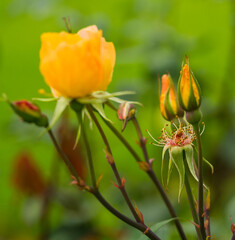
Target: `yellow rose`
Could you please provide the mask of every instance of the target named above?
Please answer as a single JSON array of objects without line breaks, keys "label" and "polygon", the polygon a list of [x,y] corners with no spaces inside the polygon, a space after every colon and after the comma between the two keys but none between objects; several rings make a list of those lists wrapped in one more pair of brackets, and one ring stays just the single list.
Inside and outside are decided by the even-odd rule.
[{"label": "yellow rose", "polygon": [[46,33],[42,34],[41,39],[42,44],[40,52],[40,70],[47,84],[51,87],[52,91],[55,96],[61,96],[72,98],[78,98],[90,95],[93,91],[105,90],[111,81],[115,60],[115,49],[113,43],[109,42],[106,42],[102,35],[102,31],[95,26],[90,26],[80,30],[77,34],[73,34],[64,32],[58,33]]}]

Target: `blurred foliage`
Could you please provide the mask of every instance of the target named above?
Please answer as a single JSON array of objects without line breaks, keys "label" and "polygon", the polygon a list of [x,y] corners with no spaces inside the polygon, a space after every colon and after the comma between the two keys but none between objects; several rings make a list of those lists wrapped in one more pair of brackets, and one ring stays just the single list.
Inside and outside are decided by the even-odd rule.
[{"label": "blurred foliage", "polygon": [[[212,189],[212,229],[217,239],[227,239],[231,237],[229,216],[235,220],[235,195],[234,190],[235,152],[234,148],[235,140],[235,72],[234,65],[235,47],[234,43],[235,31],[235,0],[98,0],[78,1],[66,0],[0,0],[0,93],[5,92],[11,100],[38,98],[38,89],[43,88],[50,92],[38,70],[39,61],[40,35],[44,32],[66,30],[61,17],[70,16],[74,32],[87,25],[95,24],[102,29],[107,40],[114,42],[118,54],[112,83],[107,91],[134,90],[137,94],[131,98],[140,101],[144,104],[144,108],[138,108],[138,118],[143,129],[149,129],[154,136],[158,136],[164,124],[159,108],[157,76],[169,71],[176,82],[178,77],[182,58],[185,53],[189,55],[192,68],[201,86],[204,98],[202,108],[207,129],[203,135],[203,148],[205,157],[215,165],[215,174],[211,177],[209,168],[205,171],[208,182]],[[0,190],[1,194],[0,209],[0,239],[35,239],[40,231],[40,223],[26,220],[36,214],[42,199],[27,197],[22,193],[17,192],[11,183],[10,177],[17,154],[23,150],[31,153],[36,160],[39,170],[46,180],[51,178],[53,160],[58,158],[47,136],[39,137],[41,131],[33,126],[24,124],[13,114],[5,103],[0,102],[0,163]],[[50,205],[50,221],[51,239],[137,239],[139,233],[125,225],[109,213],[88,194],[79,192],[70,185],[70,177],[63,165],[59,164],[59,174],[53,182],[56,186]],[[127,180],[127,188],[131,198],[135,200],[142,211],[147,223],[152,224],[169,218],[168,213],[152,184],[139,168],[130,155],[104,125],[111,143],[118,167]],[[102,142],[95,128],[89,133],[97,174],[105,173],[101,185],[101,190],[108,199],[122,211],[128,212],[118,191],[110,182],[113,177],[104,157]],[[180,216],[184,216],[184,226],[188,233],[192,232],[194,227],[187,219],[191,219],[188,205],[184,193],[180,204],[176,201],[178,179],[169,186],[169,195],[172,199]],[[154,168],[159,176],[161,149],[148,146],[150,156],[155,158]],[[165,239],[177,239],[174,227],[170,224],[160,230],[159,234]],[[136,136],[132,125],[128,124],[124,134],[132,145],[142,154],[135,143]],[[55,103],[40,103],[42,110],[51,117]],[[111,116],[117,128],[122,129],[114,113],[107,109],[107,115]],[[75,117],[71,112],[70,116],[72,126],[76,127]]]}]

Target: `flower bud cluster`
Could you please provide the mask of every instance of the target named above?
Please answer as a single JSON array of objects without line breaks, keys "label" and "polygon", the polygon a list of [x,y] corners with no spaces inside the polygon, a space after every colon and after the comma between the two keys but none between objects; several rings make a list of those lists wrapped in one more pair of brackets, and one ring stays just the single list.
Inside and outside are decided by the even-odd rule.
[{"label": "flower bud cluster", "polygon": [[169,74],[168,75],[164,74],[162,77],[161,82],[160,107],[161,113],[164,118],[169,121],[173,121],[175,118],[179,118],[183,117],[184,113],[183,111],[186,111],[186,119],[190,124],[194,124],[198,123],[201,119],[200,104],[201,106],[201,92],[200,87],[189,65],[189,60],[186,56],[182,64],[182,68],[180,72],[180,75],[178,83],[178,93],[176,96],[175,91],[174,84]]}]

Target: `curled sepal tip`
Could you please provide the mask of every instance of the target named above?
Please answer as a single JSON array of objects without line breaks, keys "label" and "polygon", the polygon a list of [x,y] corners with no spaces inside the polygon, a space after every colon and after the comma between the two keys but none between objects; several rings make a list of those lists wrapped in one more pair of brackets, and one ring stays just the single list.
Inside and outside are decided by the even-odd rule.
[{"label": "curled sepal tip", "polygon": [[135,115],[136,111],[135,105],[128,102],[125,102],[120,104],[118,109],[117,112],[119,120],[121,120],[123,123],[122,130],[123,132],[126,126],[128,121],[132,119]]}]

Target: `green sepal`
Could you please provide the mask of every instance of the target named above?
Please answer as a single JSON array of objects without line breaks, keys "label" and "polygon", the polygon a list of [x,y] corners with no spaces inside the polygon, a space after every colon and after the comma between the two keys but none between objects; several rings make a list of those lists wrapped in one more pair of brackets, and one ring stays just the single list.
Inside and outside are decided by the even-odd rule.
[{"label": "green sepal", "polygon": [[190,171],[190,172],[197,182],[198,180],[198,178],[194,164],[193,153],[193,147],[190,145],[186,145],[185,147],[184,145],[185,156],[188,167]]},{"label": "green sepal", "polygon": [[168,167],[167,182],[167,187],[169,183],[169,182],[173,167],[173,162],[171,153],[168,154],[170,155]]},{"label": "green sepal", "polygon": [[182,147],[181,147],[173,146],[175,147],[171,147],[170,152],[171,150],[172,160],[174,163],[179,174],[179,188],[178,201],[180,201],[181,192],[182,192],[184,185],[185,173],[185,169],[183,161],[183,151]]},{"label": "green sepal", "polygon": [[[162,152],[162,157],[161,172],[161,177],[162,183],[165,188],[167,188],[167,184],[165,184],[164,177],[164,169],[165,163],[164,165],[165,159],[165,155],[166,151],[171,147],[169,145],[165,145]],[[152,137],[151,134],[150,136]]]},{"label": "green sepal", "polygon": [[55,110],[51,121],[47,129],[48,130],[50,130],[55,124],[58,120],[59,118],[62,114],[69,104],[71,100],[72,99],[61,97],[60,97],[57,102]]},{"label": "green sepal", "polygon": [[[76,100],[82,104],[99,104],[104,103],[109,100],[114,102],[119,103],[127,102],[127,101],[116,97],[119,96],[134,94],[136,93],[132,91],[124,91],[112,93],[109,93],[105,91],[95,91],[97,92],[93,92],[90,96],[87,97],[79,98]],[[130,101],[130,103],[135,104],[142,105],[141,103],[133,101]]]},{"label": "green sepal", "polygon": [[214,166],[207,160],[203,157],[203,161],[211,168],[212,174],[214,173]]},{"label": "green sepal", "polygon": [[107,118],[104,111],[104,107],[102,103],[93,103],[95,104],[91,104],[94,109],[100,114],[100,116],[111,123],[114,123],[109,119]]},{"label": "green sepal", "polygon": [[56,101],[59,99],[57,98],[33,98],[31,99],[35,101],[46,102],[51,102]]}]

